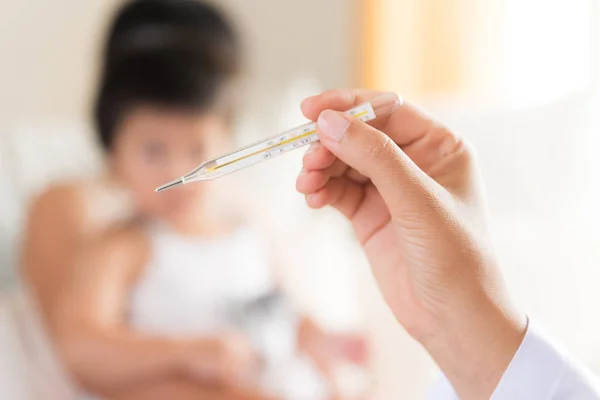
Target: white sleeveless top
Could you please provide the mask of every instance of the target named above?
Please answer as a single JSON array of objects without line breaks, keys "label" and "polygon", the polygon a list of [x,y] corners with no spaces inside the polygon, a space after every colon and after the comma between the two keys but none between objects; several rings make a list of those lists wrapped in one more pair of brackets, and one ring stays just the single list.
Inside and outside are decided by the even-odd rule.
[{"label": "white sleeveless top", "polygon": [[[129,312],[129,323],[132,328],[144,333],[178,338],[217,334],[223,331],[237,328],[231,309],[272,292],[276,287],[270,268],[268,245],[258,233],[247,227],[240,228],[228,235],[214,239],[203,239],[179,236],[164,226],[154,225],[148,230],[151,242],[151,257],[145,269],[130,293]],[[288,354],[290,358],[267,362],[260,383],[265,390],[287,400],[319,400],[327,398],[327,384],[307,356],[295,356],[295,344],[292,340],[288,345],[289,349],[279,349],[280,354]],[[274,333],[275,342],[270,342],[271,347],[279,348],[286,335],[280,335],[287,329],[295,329],[292,324],[283,329],[276,323],[269,337]]]},{"label": "white sleeveless top", "polygon": [[251,300],[274,289],[275,283],[270,268],[268,244],[261,235],[247,227],[240,227],[230,234],[213,239],[206,239],[180,236],[165,226],[151,225],[148,230],[151,242],[151,255],[147,265],[130,293],[128,316],[131,327],[143,333],[174,337],[184,337],[214,334],[233,327],[228,314],[229,305]]}]

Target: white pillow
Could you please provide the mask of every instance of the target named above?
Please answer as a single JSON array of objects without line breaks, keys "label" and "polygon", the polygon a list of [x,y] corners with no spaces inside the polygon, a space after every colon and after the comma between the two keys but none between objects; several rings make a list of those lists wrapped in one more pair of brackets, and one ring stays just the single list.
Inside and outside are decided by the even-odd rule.
[{"label": "white pillow", "polygon": [[49,184],[56,181],[83,177],[97,173],[102,165],[100,153],[86,124],[77,121],[50,120],[44,121],[15,123],[7,132],[0,132],[0,288],[14,282],[16,274],[15,269],[17,249],[23,225],[31,198]]}]

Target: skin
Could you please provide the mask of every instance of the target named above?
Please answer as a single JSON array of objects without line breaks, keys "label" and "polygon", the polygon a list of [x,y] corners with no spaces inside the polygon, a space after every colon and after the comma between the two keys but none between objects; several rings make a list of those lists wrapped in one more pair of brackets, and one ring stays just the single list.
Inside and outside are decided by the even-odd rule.
[{"label": "skin", "polygon": [[[65,363],[79,384],[85,389],[114,400],[159,399],[212,399],[221,400],[270,399],[267,395],[240,382],[240,377],[247,376],[256,368],[256,357],[245,337],[238,332],[224,332],[215,336],[179,340],[147,335],[129,328],[126,316],[129,293],[144,270],[151,253],[151,245],[140,221],[148,219],[161,221],[180,234],[201,237],[213,237],[229,233],[239,222],[218,206],[218,187],[210,183],[188,185],[157,194],[154,188],[192,169],[205,159],[230,147],[227,122],[216,112],[201,114],[141,105],[129,113],[119,126],[109,157],[110,178],[91,184],[76,184],[51,188],[34,202],[26,234],[23,269]],[[324,333],[309,318],[304,318],[299,331],[300,348],[312,356],[323,371],[328,372],[339,358],[347,358],[360,363],[365,361],[364,343],[358,338],[331,336]],[[124,191],[130,204],[130,213],[102,214],[106,199]]]},{"label": "skin", "polygon": [[349,220],[367,256],[383,296],[401,325],[426,349],[448,378],[461,399],[481,399],[490,397],[524,337],[527,323],[526,317],[512,305],[505,291],[486,228],[486,211],[474,151],[464,140],[406,103],[371,126],[331,110],[344,110],[375,97],[379,92],[359,90],[334,90],[306,99],[302,105],[303,115],[312,120],[318,120],[320,144],[314,145],[304,158],[302,171],[297,181],[297,189],[306,195],[306,203],[314,209],[332,205]]}]

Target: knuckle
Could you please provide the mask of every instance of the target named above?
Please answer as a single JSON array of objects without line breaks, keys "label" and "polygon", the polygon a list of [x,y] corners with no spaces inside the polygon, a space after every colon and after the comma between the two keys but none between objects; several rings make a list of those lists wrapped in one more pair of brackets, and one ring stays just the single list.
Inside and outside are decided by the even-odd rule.
[{"label": "knuckle", "polygon": [[334,95],[339,98],[352,102],[353,102],[356,97],[356,91],[352,89],[334,89]]},{"label": "knuckle", "polygon": [[346,105],[350,104],[350,105],[355,103],[357,95],[357,91],[353,89],[341,89],[332,89],[325,92],[324,94],[327,98],[338,101]]},{"label": "knuckle", "polygon": [[460,139],[455,133],[445,126],[440,124],[436,122],[432,122],[430,127],[424,136],[425,140],[431,148],[439,148],[445,153],[449,154],[455,152],[459,145]]},{"label": "knuckle", "polygon": [[433,149],[436,148],[441,152],[440,156],[459,155],[463,156],[469,159],[475,159],[477,155],[475,147],[468,139],[457,134],[445,126],[435,123],[431,128],[426,135],[429,146]]},{"label": "knuckle", "polygon": [[463,137],[459,139],[464,152],[472,158],[476,159],[477,157],[478,159],[478,151],[472,141],[466,138]]},{"label": "knuckle", "polygon": [[468,139],[463,137],[459,137],[457,143],[456,152],[462,155],[466,160],[470,164],[476,163],[478,159],[478,152],[476,148],[472,142]]},{"label": "knuckle", "polygon": [[363,146],[361,146],[363,150],[363,157],[370,159],[379,159],[384,158],[386,154],[389,146],[391,142],[391,139],[385,135],[372,134],[365,137],[365,142]]},{"label": "knuckle", "polygon": [[345,95],[346,91],[345,89],[336,88],[329,91],[329,95],[333,97],[341,97]]}]

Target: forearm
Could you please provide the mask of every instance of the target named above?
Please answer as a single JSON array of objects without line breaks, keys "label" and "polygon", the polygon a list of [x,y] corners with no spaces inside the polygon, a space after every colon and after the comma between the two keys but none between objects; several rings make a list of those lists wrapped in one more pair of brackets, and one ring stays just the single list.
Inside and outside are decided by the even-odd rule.
[{"label": "forearm", "polygon": [[151,382],[155,382],[180,376],[184,374],[184,357],[187,344],[157,337],[151,337],[124,330],[110,329],[100,329],[73,325],[67,330],[57,334],[59,348],[69,368],[81,385],[87,389],[103,394],[111,395],[126,390],[146,385]]},{"label": "forearm", "polygon": [[[440,329],[428,337],[418,338],[446,376],[461,400],[490,398],[521,343],[526,331],[526,319],[516,312],[499,307],[491,302],[482,301],[470,310],[463,310],[457,311],[453,318],[457,323],[447,320],[440,324]],[[458,315],[467,313],[470,315]]]},{"label": "forearm", "polygon": [[151,382],[143,387],[139,387],[126,390],[111,398],[110,400],[162,400],[166,399],[189,400],[233,400],[226,390],[220,388],[205,386],[189,380],[180,378],[173,378],[158,382]]},{"label": "forearm", "polygon": [[156,383],[150,383],[148,386],[126,391],[116,396],[111,397],[110,400],[162,400],[166,399],[187,400],[281,400],[280,398],[268,395],[263,393],[258,390],[246,389],[237,389],[237,390],[201,385],[188,380],[178,379],[174,379]]}]

